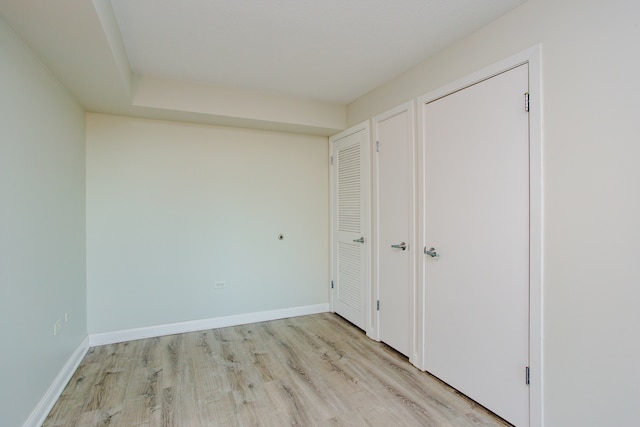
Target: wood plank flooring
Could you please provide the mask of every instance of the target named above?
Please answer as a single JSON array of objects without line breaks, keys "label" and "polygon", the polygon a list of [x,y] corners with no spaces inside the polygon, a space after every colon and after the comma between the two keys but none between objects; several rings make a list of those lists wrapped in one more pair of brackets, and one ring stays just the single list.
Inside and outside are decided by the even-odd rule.
[{"label": "wood plank flooring", "polygon": [[333,313],[315,315],[142,340],[91,348],[44,423],[43,427],[72,426],[418,426],[508,426],[510,425],[433,377],[416,369],[404,357],[385,345],[368,339],[361,331]]}]

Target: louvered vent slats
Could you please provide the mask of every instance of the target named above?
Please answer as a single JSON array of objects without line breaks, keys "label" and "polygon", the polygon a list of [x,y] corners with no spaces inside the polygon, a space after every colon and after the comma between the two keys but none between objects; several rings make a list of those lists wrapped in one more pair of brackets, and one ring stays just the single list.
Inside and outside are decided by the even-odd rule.
[{"label": "louvered vent slats", "polygon": [[361,274],[360,267],[361,263],[360,258],[360,247],[354,244],[339,242],[337,258],[338,264],[338,280],[340,284],[338,291],[338,299],[342,302],[357,310],[361,309],[361,284],[360,280]]},{"label": "louvered vent slats", "polygon": [[337,162],[338,172],[337,205],[338,213],[337,217],[338,221],[338,230],[348,232],[359,233],[361,228],[360,219],[360,145],[356,144],[339,151]]}]

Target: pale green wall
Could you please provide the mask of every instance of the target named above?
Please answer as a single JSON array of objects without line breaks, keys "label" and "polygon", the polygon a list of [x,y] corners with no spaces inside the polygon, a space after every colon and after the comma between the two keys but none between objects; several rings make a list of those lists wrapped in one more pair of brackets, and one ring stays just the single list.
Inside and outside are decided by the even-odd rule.
[{"label": "pale green wall", "polygon": [[544,420],[547,427],[640,426],[640,371],[637,366],[640,356],[640,142],[637,129],[640,58],[640,3],[636,0],[530,0],[522,6],[348,106],[348,124],[354,124],[412,98],[419,96],[536,44],[542,43],[543,114],[544,246],[543,308],[544,324]]},{"label": "pale green wall", "polygon": [[[2,377],[0,381],[0,426],[19,426],[26,420],[74,351],[79,347],[86,335],[85,236],[84,111],[31,53],[4,21],[0,19],[0,332]],[[60,332],[53,337],[53,325],[60,318],[62,325]],[[63,317],[68,311],[72,319],[66,324]]]},{"label": "pale green wall", "polygon": [[[311,305],[328,303],[328,138],[281,133],[89,114],[87,120],[87,255],[89,331],[95,333]],[[228,288],[214,289],[215,281],[226,281]],[[281,232],[285,240],[276,239]]]}]

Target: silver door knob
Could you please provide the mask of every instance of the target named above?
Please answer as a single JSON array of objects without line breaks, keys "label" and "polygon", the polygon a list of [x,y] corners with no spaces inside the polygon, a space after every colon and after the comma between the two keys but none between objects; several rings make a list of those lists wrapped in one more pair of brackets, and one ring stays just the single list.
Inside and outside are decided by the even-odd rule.
[{"label": "silver door knob", "polygon": [[403,250],[403,251],[407,249],[407,246],[405,242],[401,242],[400,244],[396,245],[391,245],[391,248],[394,248]]},{"label": "silver door knob", "polygon": [[364,244],[364,237],[362,237],[358,239],[354,239],[353,242],[357,243],[361,243]]},{"label": "silver door knob", "polygon": [[438,258],[439,256],[440,255],[436,252],[435,248],[431,247],[431,248],[427,250],[426,246],[424,249],[424,253],[429,256],[433,258]]}]

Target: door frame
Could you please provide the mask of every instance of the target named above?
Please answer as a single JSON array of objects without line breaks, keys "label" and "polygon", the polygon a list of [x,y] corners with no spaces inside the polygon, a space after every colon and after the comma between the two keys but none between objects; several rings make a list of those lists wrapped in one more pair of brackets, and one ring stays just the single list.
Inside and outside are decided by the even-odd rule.
[{"label": "door frame", "polygon": [[372,308],[374,315],[371,337],[379,341],[381,340],[379,328],[380,320],[380,311],[376,309],[375,303],[380,297],[379,270],[379,256],[380,252],[379,239],[380,226],[379,221],[379,168],[378,157],[375,153],[378,139],[378,123],[405,112],[409,115],[411,123],[409,135],[410,145],[411,178],[412,182],[409,210],[410,217],[409,232],[407,243],[409,247],[409,272],[410,276],[409,293],[411,297],[409,308],[409,346],[408,355],[410,362],[416,365],[419,353],[417,346],[418,340],[416,335],[418,304],[416,285],[416,258],[417,254],[416,223],[417,219],[416,210],[417,195],[416,190],[417,169],[416,142],[416,132],[415,101],[411,100],[376,116],[372,120],[371,129],[372,185],[372,289],[374,297]]},{"label": "door frame", "polygon": [[[417,186],[418,202],[417,230],[419,246],[415,252],[419,254],[426,245],[423,220],[425,212],[424,181],[427,173],[424,169],[424,110],[426,104],[521,65],[528,64],[529,74],[529,186],[530,201],[529,310],[529,369],[530,373],[529,396],[529,426],[536,427],[543,425],[543,304],[543,217],[542,128],[542,97],[541,46],[537,45],[417,98],[418,128],[417,158],[419,162]],[[418,354],[414,364],[420,369],[425,370],[425,281],[425,256],[419,256],[417,265],[418,275],[418,282],[416,299],[418,300],[416,343]]]},{"label": "door frame", "polygon": [[328,138],[329,174],[329,189],[330,193],[329,208],[329,247],[330,281],[329,288],[330,312],[336,313],[334,303],[336,295],[333,285],[336,280],[335,274],[336,260],[335,239],[334,230],[337,222],[336,218],[337,206],[335,199],[337,195],[335,188],[335,176],[334,142],[359,132],[363,130],[365,143],[363,144],[362,157],[362,163],[364,170],[363,192],[366,196],[365,204],[366,208],[362,218],[363,237],[365,238],[365,264],[364,291],[365,331],[367,335],[373,338],[369,333],[373,330],[372,311],[373,303],[371,285],[371,186],[370,124],[370,120],[366,120]]}]

